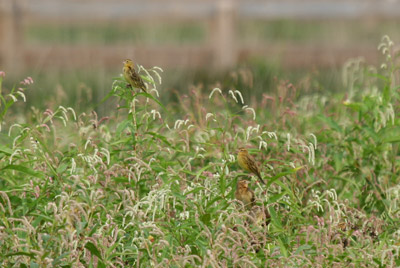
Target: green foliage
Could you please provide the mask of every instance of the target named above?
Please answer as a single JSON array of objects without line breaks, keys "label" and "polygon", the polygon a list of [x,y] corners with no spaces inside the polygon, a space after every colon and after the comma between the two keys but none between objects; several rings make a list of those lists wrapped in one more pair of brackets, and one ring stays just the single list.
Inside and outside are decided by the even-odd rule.
[{"label": "green foliage", "polygon": [[[380,47],[387,59],[379,72],[361,61],[352,61],[343,68],[343,84],[347,92],[345,97],[338,94],[320,93],[310,94],[306,86],[280,81],[274,94],[261,96],[250,106],[235,85],[252,88],[251,78],[237,77],[206,95],[195,89],[190,96],[179,96],[179,108],[160,102],[157,87],[162,81],[157,67],[147,70],[139,66],[140,73],[149,86],[148,94],[128,87],[122,78],[115,78],[110,92],[106,98],[116,100],[117,104],[107,117],[98,118],[96,113],[76,115],[73,108],[60,106],[53,110],[40,111],[34,108],[29,118],[17,121],[12,113],[3,112],[0,153],[0,265],[7,267],[150,267],[163,265],[167,267],[224,266],[283,267],[346,266],[349,262],[361,266],[373,265],[384,267],[397,265],[400,258],[398,254],[400,203],[398,182],[399,172],[399,99],[398,74],[391,42],[386,36]],[[257,183],[257,179],[239,169],[236,163],[236,149],[245,145],[261,164],[266,186]],[[235,198],[236,182],[248,178],[256,196],[256,205],[249,212]],[[9,93],[2,89],[0,112],[11,108],[15,101],[15,87]]]},{"label": "green foliage", "polygon": [[171,44],[191,44],[203,41],[205,38],[206,28],[200,23],[192,22],[183,24],[170,22],[168,24],[158,23],[147,24],[138,21],[135,23],[106,23],[98,22],[95,24],[88,23],[82,26],[82,24],[64,24],[54,25],[35,23],[28,25],[25,31],[25,36],[28,42],[36,44],[49,43],[68,43],[72,44],[85,42],[89,44],[111,44],[129,42],[136,44],[144,43],[149,44],[160,44],[164,43]]}]

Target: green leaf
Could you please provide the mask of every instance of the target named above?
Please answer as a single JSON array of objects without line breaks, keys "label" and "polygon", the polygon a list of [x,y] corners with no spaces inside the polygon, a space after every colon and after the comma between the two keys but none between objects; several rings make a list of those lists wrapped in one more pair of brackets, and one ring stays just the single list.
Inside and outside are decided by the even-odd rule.
[{"label": "green leaf", "polygon": [[226,190],[226,179],[224,175],[220,177],[219,180],[219,186],[221,195],[224,195]]},{"label": "green leaf", "polygon": [[278,238],[278,241],[277,239],[282,255],[287,258],[288,256],[288,251],[284,243],[281,239],[282,238]]},{"label": "green leaf", "polygon": [[194,193],[197,193],[202,190],[207,189],[203,187],[196,187],[196,188],[186,193],[185,192],[185,196],[187,196]]},{"label": "green leaf", "polygon": [[208,165],[202,168],[198,171],[196,177],[196,181],[201,175],[201,174],[209,168],[212,166],[210,165]]},{"label": "green leaf", "polygon": [[36,171],[33,170],[27,167],[19,165],[9,165],[1,169],[0,170],[4,170],[8,169],[18,171],[32,176],[35,177],[43,179],[45,178],[45,175],[43,173]]},{"label": "green leaf", "polygon": [[138,93],[134,96],[141,95],[145,96],[151,99],[157,103],[158,105],[164,109],[165,109],[165,108],[162,103],[150,94],[149,93],[142,92]]},{"label": "green leaf", "polygon": [[295,255],[300,254],[304,251],[306,251],[312,248],[312,246],[308,244],[305,244],[300,246],[296,249],[295,254],[297,254]]},{"label": "green leaf", "polygon": [[[108,248],[106,252],[106,256],[110,256],[112,252],[113,252],[116,247],[120,246],[119,243],[115,243],[110,247]],[[117,253],[116,255],[118,255]]]},{"label": "green leaf", "polygon": [[33,253],[20,251],[18,252],[7,254],[6,253],[5,257],[18,256],[27,256],[31,258],[34,258],[35,254]]},{"label": "green leaf", "polygon": [[118,138],[121,134],[123,130],[124,131],[128,126],[132,124],[130,120],[125,120],[121,122],[118,126],[116,130],[115,134]]},{"label": "green leaf", "polygon": [[389,127],[382,129],[379,133],[379,137],[381,142],[388,143],[392,143],[399,142],[400,140],[400,127],[396,126],[397,127]]},{"label": "green leaf", "polygon": [[[108,99],[115,94],[114,90],[112,90],[96,105],[95,105],[93,109],[97,108],[100,104],[102,104]],[[125,81],[123,78],[119,77],[115,78],[112,80],[117,80],[121,83],[123,83],[123,81]]]},{"label": "green leaf", "polygon": [[154,132],[147,132],[144,134],[148,134],[159,139],[165,143],[166,145],[171,146],[171,143],[167,141],[169,140],[165,139],[167,138],[163,136]]},{"label": "green leaf", "polygon": [[126,137],[128,138],[121,138],[114,142],[110,143],[110,146],[115,146],[119,144],[124,144],[128,143],[131,139],[131,137]]},{"label": "green leaf", "polygon": [[156,82],[152,79],[151,78],[153,77],[149,77],[146,73],[146,75],[140,75],[141,78],[145,81],[149,83],[154,85],[155,83]]},{"label": "green leaf", "polygon": [[381,75],[377,73],[368,73],[368,76],[373,77],[375,77],[384,81],[384,82],[388,82],[390,80],[385,76]]},{"label": "green leaf", "polygon": [[36,219],[32,224],[35,228],[36,226],[37,228],[38,224],[35,225],[35,221],[37,221],[41,222],[39,221],[45,220],[49,222],[53,222],[54,220],[55,219],[48,216],[36,213],[30,213],[31,217],[32,216],[38,217]]},{"label": "green leaf", "polygon": [[269,207],[268,210],[270,214],[271,218],[272,224],[280,230],[282,230],[282,226],[281,221],[273,207]]},{"label": "green leaf", "polygon": [[273,203],[275,202],[285,195],[286,195],[286,192],[284,192],[282,193],[273,195],[273,196],[268,199],[268,203]]},{"label": "green leaf", "polygon": [[85,248],[89,250],[91,253],[92,254],[96,256],[102,260],[102,257],[100,252],[95,245],[91,242],[87,242],[85,246]]},{"label": "green leaf", "polygon": [[112,178],[115,182],[122,183],[127,183],[129,182],[129,178],[125,177],[116,177]]},{"label": "green leaf", "polygon": [[345,106],[348,107],[357,112],[364,111],[368,108],[367,107],[365,104],[356,102],[351,102],[347,103],[344,103]]},{"label": "green leaf", "polygon": [[40,267],[38,263],[31,261],[30,266],[30,268],[39,268]]},{"label": "green leaf", "polygon": [[358,185],[356,180],[354,178],[350,178],[338,176],[334,176],[331,178],[338,180],[342,180],[348,183],[354,185],[352,186],[357,187],[353,189],[359,190],[359,185]]},{"label": "green leaf", "polygon": [[212,199],[212,200],[207,203],[207,209],[211,207],[215,202],[222,199],[222,197],[218,196]]},{"label": "green leaf", "polygon": [[301,167],[297,167],[288,171],[279,173],[278,174],[274,176],[269,179],[268,180],[267,187],[268,187],[273,183],[280,178],[285,176],[288,175],[295,173],[299,170],[303,168],[305,166],[299,166]]},{"label": "green leaf", "polygon": [[0,145],[0,152],[2,152],[6,154],[7,155],[11,155],[13,152],[13,150],[1,144]]},{"label": "green leaf", "polygon": [[56,171],[58,174],[62,174],[69,166],[70,165],[66,163],[62,163],[57,167]]},{"label": "green leaf", "polygon": [[388,136],[390,137],[385,137],[382,141],[386,143],[393,143],[400,142],[400,136]]},{"label": "green leaf", "polygon": [[334,118],[323,116],[324,115],[320,115],[316,117],[318,118],[318,119],[324,122],[333,129],[337,131],[338,132],[342,133],[343,131],[343,130],[338,123],[335,123],[337,122],[332,119]]},{"label": "green leaf", "polygon": [[206,213],[200,216],[200,220],[206,225],[210,225],[209,224],[211,220],[211,215],[210,213]]},{"label": "green leaf", "polygon": [[280,187],[284,189],[286,193],[290,195],[290,197],[294,200],[296,200],[296,198],[292,191],[288,188],[285,184],[278,180],[277,182],[276,180],[276,185],[277,183]]}]

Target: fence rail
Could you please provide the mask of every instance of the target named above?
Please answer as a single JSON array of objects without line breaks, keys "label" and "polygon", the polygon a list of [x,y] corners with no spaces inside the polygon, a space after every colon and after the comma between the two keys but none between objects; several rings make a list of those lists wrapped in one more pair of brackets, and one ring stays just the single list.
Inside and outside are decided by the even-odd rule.
[{"label": "fence rail", "polygon": [[[208,66],[219,68],[231,67],[241,60],[251,57],[269,57],[279,55],[283,63],[295,67],[313,64],[318,65],[340,64],[345,56],[355,56],[361,54],[359,47],[322,47],[306,45],[300,46],[287,45],[284,50],[280,47],[265,44],[256,46],[246,45],[239,45],[235,27],[237,20],[246,20],[250,19],[269,20],[281,18],[306,19],[332,19],[355,18],[369,16],[392,18],[400,18],[400,3],[392,1],[334,1],[312,0],[257,1],[223,0],[216,1],[202,0],[177,0],[159,1],[155,0],[125,1],[121,0],[111,1],[101,0],[97,1],[23,0],[1,0],[0,5],[0,66],[4,66],[8,69],[15,69],[24,66],[54,66],[66,64],[73,66],[87,66],[92,63],[119,64],[122,58],[132,57],[145,64],[154,64],[164,66],[191,66],[195,67]],[[107,45],[34,45],[26,43],[23,36],[24,27],[30,23],[38,21],[49,24],[66,22],[76,24],[87,22],[107,21],[114,20],[120,22],[151,22],[155,20],[167,23],[174,21],[206,21],[208,26],[206,42],[197,46],[187,45],[180,47],[173,47],[166,45],[156,47],[113,44]],[[374,62],[377,57],[377,51],[362,47],[365,56]]]}]

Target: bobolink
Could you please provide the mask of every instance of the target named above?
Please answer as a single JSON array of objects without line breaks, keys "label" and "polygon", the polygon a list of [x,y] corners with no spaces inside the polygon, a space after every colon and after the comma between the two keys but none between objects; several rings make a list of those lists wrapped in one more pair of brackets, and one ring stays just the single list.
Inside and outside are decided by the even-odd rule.
[{"label": "bobolink", "polygon": [[144,82],[137,72],[135,70],[133,61],[129,59],[127,59],[122,63],[124,63],[123,72],[124,77],[128,83],[129,83],[132,88],[137,88],[141,89],[145,92],[147,93],[145,84],[144,83]]},{"label": "bobolink", "polygon": [[263,184],[265,184],[261,176],[259,168],[255,160],[248,152],[245,148],[241,147],[242,148],[239,148],[238,156],[237,157],[239,166],[245,170],[250,172],[256,175]]},{"label": "bobolink", "polygon": [[254,192],[250,189],[248,188],[248,184],[249,182],[245,180],[242,180],[237,183],[237,188],[235,194],[236,199],[240,200],[244,204],[246,208],[250,208],[254,205],[255,201],[255,197]]},{"label": "bobolink", "polygon": [[263,209],[262,207],[258,206],[253,206],[250,212],[251,219],[250,220],[256,225],[263,225],[267,226],[270,222],[271,218],[270,214],[267,208]]}]

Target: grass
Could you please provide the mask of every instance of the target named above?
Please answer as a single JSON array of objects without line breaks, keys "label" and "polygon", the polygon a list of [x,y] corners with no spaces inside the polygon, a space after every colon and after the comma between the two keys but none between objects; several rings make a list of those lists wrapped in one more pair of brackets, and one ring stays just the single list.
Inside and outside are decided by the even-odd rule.
[{"label": "grass", "polygon": [[351,20],[347,19],[337,20],[332,19],[320,20],[298,20],[280,19],[268,21],[258,20],[249,20],[239,23],[239,28],[240,40],[244,40],[249,43],[256,43],[261,41],[274,42],[281,44],[290,44],[291,42],[295,44],[347,45],[351,44],[356,45],[361,43],[365,45],[374,45],[375,40],[380,40],[382,31],[388,34],[395,40],[399,38],[397,30],[398,21],[394,19],[365,18],[363,19],[355,19]]},{"label": "grass", "polygon": [[[87,23],[60,23],[51,25],[41,22],[32,22],[24,27],[24,37],[27,43],[36,44],[121,44],[121,43],[154,45],[167,44],[176,44],[194,45],[208,42],[207,32],[210,31],[210,25],[205,22],[198,22],[190,21],[183,24],[178,22],[170,22],[166,24],[157,20],[151,23],[146,22],[126,23],[113,21],[109,22],[100,22],[95,24]],[[374,45],[376,40],[380,39],[382,31],[387,33],[396,41],[399,37],[397,29],[399,21],[394,19],[365,18],[367,19],[341,20],[293,20],[289,19],[259,20],[238,20],[236,32],[240,41],[252,44],[263,42],[282,44],[288,44],[292,43],[299,44],[309,43],[316,44],[316,43],[329,45],[336,44],[340,45],[359,44]]]},{"label": "grass", "polygon": [[183,24],[177,23],[170,23],[166,24],[158,23],[134,23],[136,25],[111,22],[113,23],[79,24],[44,25],[40,23],[27,25],[25,29],[24,35],[28,42],[42,44],[77,44],[81,43],[94,44],[111,44],[129,42],[132,44],[195,44],[200,42],[205,39],[205,27],[200,23],[191,22]]},{"label": "grass", "polygon": [[[256,100],[249,106],[250,95],[242,100],[242,92],[255,86],[259,76],[250,72],[231,76],[205,95],[194,86],[188,95],[178,95],[176,104],[160,103],[162,92],[133,93],[120,78],[115,78],[107,98],[117,103],[106,116],[100,117],[94,112],[77,114],[74,109],[56,104],[53,109],[42,110],[33,108],[30,114],[21,115],[14,111],[31,85],[29,81],[14,87],[1,88],[0,119],[2,123],[0,154],[0,264],[5,267],[154,267],[158,266],[177,267],[263,267],[341,267],[351,265],[358,267],[391,267],[400,265],[399,246],[399,144],[400,139],[398,70],[391,41],[385,36],[380,47],[386,59],[382,66],[375,67],[353,60],[343,68],[343,89],[335,92],[309,90],[321,84],[306,78],[295,85],[285,80],[277,81],[275,91],[256,95]],[[255,178],[241,170],[236,163],[235,150],[245,145],[260,163],[267,186],[259,185]],[[257,197],[256,211],[248,211],[233,197],[238,179],[249,179]],[[151,87],[157,88],[161,81],[159,69],[155,68],[141,73]],[[261,214],[261,218],[252,217],[257,210],[269,212]],[[0,86],[6,77],[0,77]]]},{"label": "grass", "polygon": [[[245,103],[254,103],[256,97],[265,94],[274,94],[281,80],[291,81],[301,87],[307,94],[320,93],[326,91],[339,93],[345,91],[341,85],[341,70],[337,68],[328,68],[315,70],[286,70],[276,64],[254,60],[246,64],[243,64],[234,70],[216,73],[204,69],[194,70],[170,69],[164,70],[163,83],[160,92],[160,102],[165,103],[178,103],[178,96],[187,95],[194,87],[207,95],[216,86],[241,89],[251,88],[251,90],[241,90]],[[21,75],[31,76],[35,81],[34,89],[26,91],[27,102],[23,104],[17,104],[19,111],[30,112],[32,106],[42,110],[55,107],[61,103],[65,106],[74,108],[77,113],[86,112],[89,106],[101,115],[107,115],[108,109],[114,109],[113,102],[107,102],[102,105],[97,105],[107,94],[112,87],[113,77],[118,75],[120,68],[111,68],[107,69],[99,67],[93,70],[83,69],[67,70],[61,71],[57,70],[39,69],[24,71]],[[19,83],[20,76],[8,72],[7,77],[3,82],[3,87],[12,88],[14,84]]]}]

